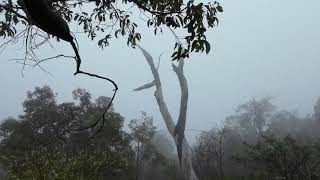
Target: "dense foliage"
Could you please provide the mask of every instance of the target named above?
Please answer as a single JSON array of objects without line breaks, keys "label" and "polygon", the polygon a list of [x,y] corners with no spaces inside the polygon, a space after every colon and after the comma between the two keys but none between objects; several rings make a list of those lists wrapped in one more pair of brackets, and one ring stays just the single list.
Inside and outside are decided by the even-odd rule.
[{"label": "dense foliage", "polygon": [[[2,121],[0,127],[1,138],[0,149],[0,173],[1,179],[96,179],[133,179],[137,180],[150,179],[160,180],[164,179],[179,180],[182,176],[176,154],[175,147],[165,134],[157,130],[153,123],[153,117],[144,112],[140,116],[128,122],[129,131],[123,131],[124,118],[112,108],[106,115],[106,123],[98,122],[104,127],[98,126],[88,129],[78,127],[84,127],[95,121],[101,114],[109,103],[110,98],[101,96],[93,100],[90,93],[83,89],[77,89],[73,91],[74,102],[58,103],[56,99],[57,95],[47,86],[35,88],[33,91],[29,91],[23,105],[24,112],[16,118],[10,117]],[[319,109],[319,100],[314,107],[314,114],[304,117],[299,117],[296,113],[285,111],[279,111],[272,103],[270,97],[258,100],[254,99],[237,107],[234,115],[228,116],[222,128],[214,128],[208,132],[203,132],[193,147],[193,165],[199,179],[204,180],[258,179],[262,180],[277,179],[298,180],[302,179],[313,180],[319,179],[320,169],[320,134],[318,130],[320,123],[318,115]]]},{"label": "dense foliage", "polygon": [[178,173],[168,171],[167,165],[178,170],[175,161],[169,160],[157,151],[152,140],[157,130],[153,124],[152,117],[143,113],[141,117],[133,120],[130,122],[131,134],[122,130],[124,119],[120,114],[115,111],[114,107],[106,114],[105,123],[99,121],[99,125],[89,128],[81,128],[88,126],[98,118],[109,104],[110,98],[101,96],[93,100],[90,93],[83,89],[77,89],[73,91],[73,102],[69,102],[57,103],[56,94],[47,86],[42,87],[36,87],[33,91],[29,91],[23,105],[24,112],[17,118],[10,117],[2,121],[0,126],[1,138],[0,149],[1,179],[51,179],[79,180],[104,179],[129,179],[146,178],[158,174],[160,179],[168,179],[168,177],[177,177]]},{"label": "dense foliage", "polygon": [[90,93],[82,89],[78,89],[73,92],[74,98],[78,102],[63,103],[59,104],[56,102],[55,95],[49,87],[46,86],[42,88],[37,88],[33,91],[28,92],[27,97],[23,104],[24,113],[17,119],[11,118],[4,120],[1,125],[1,134],[2,138],[0,151],[1,153],[1,161],[8,169],[8,174],[11,179],[89,179],[91,178],[98,179],[105,177],[123,174],[128,166],[128,159],[124,158],[130,155],[132,152],[129,145],[130,141],[129,135],[121,130],[123,123],[123,119],[120,114],[113,111],[106,114],[106,124],[96,137],[92,139],[91,135],[95,133],[95,129],[89,129],[73,131],[76,128],[84,126],[101,114],[103,107],[107,104],[109,99],[104,97],[97,98],[95,102],[92,102]]},{"label": "dense foliage", "polygon": [[[206,35],[207,28],[212,28],[218,24],[217,13],[224,11],[217,1],[206,3],[201,2],[197,3],[192,0],[185,1],[181,0],[149,0],[145,1],[137,0],[125,0],[121,1],[109,0],[47,0],[55,11],[61,15],[64,19],[70,23],[74,22],[80,26],[83,30],[92,40],[98,37],[98,46],[103,47],[108,46],[112,37],[127,36],[127,45],[135,46],[137,40],[140,40],[142,36],[137,29],[139,23],[138,18],[143,19],[148,27],[153,28],[155,35],[165,26],[175,28],[183,29],[185,33],[186,51],[176,44],[175,51],[172,56],[174,60],[186,56],[191,52],[205,51],[207,54],[210,50],[210,44],[207,40]],[[24,11],[19,1],[11,0],[8,1],[4,0],[0,3],[0,37],[7,38],[18,38],[24,36],[16,29],[28,29],[32,23]],[[37,31],[24,31],[30,39],[38,38],[42,39],[48,36]],[[37,48],[40,44],[32,46],[32,41],[26,40],[31,49]]]},{"label": "dense foliage", "polygon": [[278,111],[275,106],[271,103],[271,98],[264,98],[260,100],[254,99],[237,107],[235,115],[227,117],[223,127],[219,129],[212,129],[211,131],[204,133],[200,136],[194,149],[194,166],[200,179],[261,179],[275,179],[298,180],[305,179],[312,180],[316,180],[320,178],[320,134],[318,130],[320,126],[320,122],[318,118],[319,107],[319,100],[315,106],[314,113],[312,116],[300,117],[295,113],[286,111]]}]

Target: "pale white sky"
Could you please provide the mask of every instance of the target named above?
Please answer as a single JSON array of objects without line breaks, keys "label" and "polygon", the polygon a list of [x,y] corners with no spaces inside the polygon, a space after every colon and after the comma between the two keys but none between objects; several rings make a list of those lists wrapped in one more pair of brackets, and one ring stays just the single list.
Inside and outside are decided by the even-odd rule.
[{"label": "pale white sky", "polygon": [[[311,113],[313,105],[320,94],[320,32],[320,23],[319,0],[308,0],[304,1],[292,0],[277,1],[273,0],[247,0],[239,1],[225,0],[220,1],[224,8],[224,12],[220,17],[219,27],[210,31],[208,37],[212,45],[212,50],[209,55],[195,55],[186,61],[185,72],[189,82],[190,96],[187,128],[207,130],[218,124],[227,116],[233,113],[233,109],[238,105],[247,101],[252,98],[259,98],[267,96],[274,96],[276,106],[290,110],[297,110],[302,114]],[[97,48],[96,42],[91,42],[86,38],[77,33],[81,54],[83,61],[82,68],[112,78],[119,84],[119,93],[115,100],[115,108],[128,120],[138,117],[141,110],[145,111],[154,116],[158,126],[163,128],[163,123],[155,100],[153,96],[153,89],[135,93],[130,90],[152,80],[152,76],[148,66],[140,51],[127,47],[125,40],[114,41],[111,45],[102,51]],[[73,62],[67,59],[55,60],[44,64],[45,68],[53,74],[52,76],[38,69],[25,69],[23,78],[20,72],[21,66],[7,59],[22,57],[23,50],[19,44],[14,47],[8,47],[0,57],[1,64],[0,69],[0,119],[21,113],[21,104],[25,97],[25,93],[36,86],[49,85],[58,93],[59,101],[66,101],[71,100],[71,91],[77,87],[86,88],[95,96],[112,96],[112,85],[102,81],[82,76],[73,77],[74,67]],[[156,58],[163,52],[166,52],[161,61],[160,73],[162,80],[167,103],[174,118],[178,115],[180,92],[176,75],[172,72],[170,57],[175,40],[169,31],[165,31],[164,35],[152,36],[153,29],[147,30],[143,27],[139,30],[145,33],[140,44]],[[73,55],[70,45],[60,41],[60,43],[54,43],[55,48],[42,49],[39,56],[46,57],[63,53]]]}]

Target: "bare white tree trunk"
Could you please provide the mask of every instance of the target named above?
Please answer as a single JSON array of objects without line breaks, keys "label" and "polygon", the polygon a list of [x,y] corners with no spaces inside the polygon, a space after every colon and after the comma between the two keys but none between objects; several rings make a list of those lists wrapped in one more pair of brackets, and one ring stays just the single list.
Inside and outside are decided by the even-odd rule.
[{"label": "bare white tree trunk", "polygon": [[[141,46],[137,45],[141,50],[147,61],[151,69],[154,79],[154,81],[135,89],[135,91],[139,91],[150,88],[154,86],[156,87],[155,93],[154,95],[158,104],[159,109],[165,122],[167,128],[169,132],[172,136],[178,148],[180,144],[182,145],[181,162],[181,169],[186,180],[198,180],[198,177],[196,176],[192,166],[192,150],[184,136],[184,131],[186,122],[186,118],[188,99],[188,88],[187,81],[183,73],[184,60],[180,58],[178,65],[173,65],[173,70],[177,75],[180,84],[181,92],[180,111],[177,125],[178,126],[181,126],[180,131],[175,133],[175,129],[176,126],[168,110],[168,108],[164,100],[163,95],[162,87],[158,70],[155,65],[152,56],[144,49]],[[178,139],[179,133],[183,133],[181,137],[183,138],[181,144]],[[177,127],[176,131],[179,131]]]}]

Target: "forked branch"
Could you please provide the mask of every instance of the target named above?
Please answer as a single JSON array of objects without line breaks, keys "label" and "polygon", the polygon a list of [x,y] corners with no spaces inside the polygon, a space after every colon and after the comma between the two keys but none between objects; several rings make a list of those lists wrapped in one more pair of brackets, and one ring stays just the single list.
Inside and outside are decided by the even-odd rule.
[{"label": "forked branch", "polygon": [[176,73],[178,77],[180,85],[181,90],[181,94],[180,111],[177,126],[175,124],[170,113],[166,104],[163,97],[162,87],[159,73],[156,67],[152,57],[146,50],[141,47],[142,46],[136,45],[142,52],[149,65],[154,78],[154,81],[156,89],[154,94],[160,111],[169,132],[173,138],[177,147],[181,168],[184,175],[185,179],[190,180],[198,180],[198,179],[193,170],[192,163],[192,152],[190,147],[184,136],[184,131],[186,122],[186,118],[188,98],[188,87],[186,79],[183,73],[183,69],[184,61],[183,59],[179,60],[178,66],[173,64],[173,69]]}]

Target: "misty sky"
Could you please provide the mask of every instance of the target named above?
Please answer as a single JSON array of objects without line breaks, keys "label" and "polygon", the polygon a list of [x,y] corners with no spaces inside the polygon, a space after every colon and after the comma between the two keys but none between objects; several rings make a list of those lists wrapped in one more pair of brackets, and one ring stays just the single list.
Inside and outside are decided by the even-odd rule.
[{"label": "misty sky", "polygon": [[[308,0],[304,1],[292,0],[273,1],[269,0],[246,0],[240,1],[226,0],[221,2],[225,12],[219,16],[220,20],[219,26],[209,32],[208,37],[212,45],[212,50],[209,55],[194,55],[186,61],[185,73],[188,79],[190,96],[187,128],[207,130],[215,126],[227,116],[232,114],[235,107],[253,98],[259,98],[267,96],[275,97],[274,102],[280,109],[297,110],[302,115],[312,112],[313,105],[320,94],[320,21],[319,0]],[[103,50],[97,48],[97,42],[92,42],[81,34],[76,34],[79,43],[81,56],[83,61],[82,68],[114,79],[118,84],[120,89],[115,101],[115,108],[128,120],[139,116],[142,110],[154,116],[156,125],[160,127],[164,125],[155,100],[153,96],[154,88],[141,92],[132,92],[133,89],[153,80],[148,66],[140,50],[127,47],[125,39],[113,41],[111,45]],[[54,76],[37,69],[28,68],[24,70],[24,78],[21,74],[21,66],[10,59],[23,57],[23,49],[19,43],[14,47],[8,47],[0,56],[1,63],[0,70],[0,119],[21,113],[22,109],[21,104],[25,97],[26,91],[32,89],[36,86],[50,85],[53,90],[58,92],[59,102],[72,100],[71,90],[79,87],[87,89],[96,97],[101,95],[106,96],[112,96],[112,85],[103,81],[90,78],[81,75],[74,77],[73,73],[75,69],[73,61],[66,59],[53,60],[42,65]],[[160,71],[166,100],[174,119],[178,115],[180,92],[176,75],[172,71],[170,57],[174,43],[174,38],[169,31],[164,31],[163,35],[153,36],[153,29],[145,29],[142,24],[140,32],[144,33],[140,45],[150,52],[156,60],[163,51]],[[43,58],[59,54],[74,55],[69,43],[54,43],[54,49],[50,48],[41,49],[39,56]],[[78,27],[71,27],[73,31]]]}]

